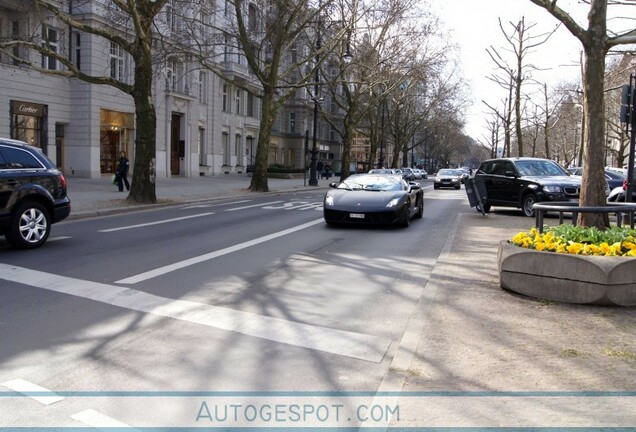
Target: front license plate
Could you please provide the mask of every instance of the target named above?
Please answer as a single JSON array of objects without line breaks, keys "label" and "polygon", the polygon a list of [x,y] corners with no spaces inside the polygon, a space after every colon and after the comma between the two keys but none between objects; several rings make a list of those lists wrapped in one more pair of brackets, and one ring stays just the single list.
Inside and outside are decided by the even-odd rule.
[{"label": "front license plate", "polygon": [[364,219],[365,217],[365,215],[364,214],[354,213],[350,213],[350,218],[355,219]]}]

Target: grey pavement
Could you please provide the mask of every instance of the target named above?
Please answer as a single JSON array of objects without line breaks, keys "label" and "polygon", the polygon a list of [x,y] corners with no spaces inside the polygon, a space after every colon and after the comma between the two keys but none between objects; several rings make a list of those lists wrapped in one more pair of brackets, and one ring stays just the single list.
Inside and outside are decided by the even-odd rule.
[{"label": "grey pavement", "polygon": [[[158,178],[156,185],[157,205],[138,205],[129,203],[126,199],[128,192],[119,192],[116,185],[111,184],[110,176],[95,179],[74,177],[67,177],[68,186],[67,188],[71,203],[72,210],[69,219],[74,219],[122,212],[140,208],[148,208],[188,202],[195,202],[234,196],[243,196],[253,194],[249,189],[251,177],[246,174],[226,174],[215,176],[203,176],[196,178],[175,177],[171,178]],[[307,189],[326,188],[329,182],[334,181],[333,176],[331,180],[320,179],[317,186],[308,186],[308,179],[268,179],[269,193],[273,193]]]},{"label": "grey pavement", "polygon": [[[570,305],[531,299],[502,290],[499,285],[497,258],[499,242],[534,226],[534,219],[521,216],[521,211],[494,211],[484,216],[472,209],[456,216],[454,227],[425,286],[380,390],[401,390],[415,392],[531,392],[527,399],[516,397],[499,399],[472,397],[460,400],[468,405],[454,406],[458,398],[439,401],[435,407],[417,399],[403,400],[405,410],[411,402],[423,416],[417,424],[393,421],[393,426],[420,426],[424,425],[453,426],[495,425],[502,426],[636,426],[636,397],[613,398],[609,397],[541,397],[546,392],[636,392],[636,308]],[[158,206],[233,196],[252,195],[248,189],[250,176],[236,174],[209,177],[159,179],[157,185]],[[120,193],[108,178],[96,179],[68,178],[68,189],[75,217],[104,214],[130,209],[125,200],[126,193]],[[317,188],[306,185],[302,179],[268,179],[270,193]],[[326,188],[330,180],[320,179],[318,188]],[[521,411],[511,410],[514,405]]]}]

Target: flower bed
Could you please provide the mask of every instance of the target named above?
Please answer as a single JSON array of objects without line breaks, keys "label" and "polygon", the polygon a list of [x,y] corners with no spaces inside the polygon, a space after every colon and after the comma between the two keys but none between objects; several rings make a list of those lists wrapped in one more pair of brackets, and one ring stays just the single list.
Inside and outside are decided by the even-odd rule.
[{"label": "flower bed", "polygon": [[562,253],[599,256],[619,256],[636,257],[636,230],[618,227],[613,227],[603,231],[590,227],[582,227],[570,225],[561,225],[547,228],[541,233],[534,227],[527,232],[520,232],[510,240],[511,244],[530,249]]},{"label": "flower bed", "polygon": [[501,287],[525,295],[541,299],[570,303],[630,306],[636,305],[636,281],[634,277],[636,273],[636,250],[635,231],[622,228],[615,228],[605,231],[566,225],[546,229],[542,235],[535,229],[515,235],[512,240],[500,242],[498,261]]}]

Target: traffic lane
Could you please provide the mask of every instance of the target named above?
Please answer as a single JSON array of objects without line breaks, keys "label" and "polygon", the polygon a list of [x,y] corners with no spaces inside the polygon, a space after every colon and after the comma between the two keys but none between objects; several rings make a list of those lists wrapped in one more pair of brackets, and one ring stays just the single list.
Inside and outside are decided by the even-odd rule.
[{"label": "traffic lane", "polygon": [[377,322],[378,327],[370,333],[388,338],[395,329],[385,325],[383,310],[407,308],[416,301],[418,288],[425,284],[427,275],[435,258],[424,259],[417,243],[419,222],[414,222],[408,230],[375,228],[331,229],[322,222],[299,232],[173,271],[126,286],[163,296],[252,313],[259,315],[359,332],[365,332]]},{"label": "traffic lane", "polygon": [[[274,232],[321,217],[321,195],[296,197],[291,193],[289,197],[265,198],[244,202],[211,203],[208,208],[184,206],[69,222],[56,225],[55,235],[43,248],[27,251],[17,251],[6,245],[0,249],[0,262],[4,262],[67,275],[74,277],[90,277],[98,281],[115,281],[126,275],[138,273],[140,269],[157,267],[184,258],[223,248]],[[298,211],[288,209],[299,207]]]}]

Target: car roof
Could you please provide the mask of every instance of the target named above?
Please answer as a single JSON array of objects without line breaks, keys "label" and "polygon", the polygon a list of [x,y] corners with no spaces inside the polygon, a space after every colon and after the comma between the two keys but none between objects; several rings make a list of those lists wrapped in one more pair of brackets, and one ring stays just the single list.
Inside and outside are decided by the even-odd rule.
[{"label": "car roof", "polygon": [[33,147],[35,147],[23,141],[9,138],[0,137],[0,143],[4,144],[8,144],[22,146]]}]

